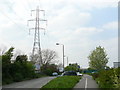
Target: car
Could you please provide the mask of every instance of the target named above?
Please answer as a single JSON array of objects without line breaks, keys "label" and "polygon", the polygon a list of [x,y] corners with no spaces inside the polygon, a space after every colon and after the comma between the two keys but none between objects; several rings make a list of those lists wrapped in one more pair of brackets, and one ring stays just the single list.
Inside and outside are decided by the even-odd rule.
[{"label": "car", "polygon": [[77,71],[77,76],[83,76],[83,74],[78,72]]},{"label": "car", "polygon": [[54,76],[58,76],[58,73],[57,72],[53,72],[52,75]]},{"label": "car", "polygon": [[61,76],[77,76],[77,73],[74,71],[68,71],[64,72]]}]

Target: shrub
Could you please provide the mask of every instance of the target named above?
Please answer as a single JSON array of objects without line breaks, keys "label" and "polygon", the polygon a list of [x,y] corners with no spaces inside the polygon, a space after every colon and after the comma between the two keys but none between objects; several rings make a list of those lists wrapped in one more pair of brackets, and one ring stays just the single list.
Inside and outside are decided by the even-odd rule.
[{"label": "shrub", "polygon": [[58,72],[57,65],[53,64],[47,64],[45,65],[44,65],[41,67],[41,71],[47,75],[51,76],[53,72]]},{"label": "shrub", "polygon": [[90,74],[92,75],[94,80],[99,77],[99,74],[97,73],[93,73],[95,74]]},{"label": "shrub", "polygon": [[[13,78],[8,74],[7,76],[3,74],[2,77],[2,85],[12,83],[13,82]],[[3,75],[4,75],[4,76],[3,77]]]},{"label": "shrub", "polygon": [[14,81],[17,82],[24,80],[23,79],[23,77],[21,73],[16,73],[14,77]]},{"label": "shrub", "polygon": [[112,80],[113,76],[112,70],[108,70],[106,71],[102,71],[99,73],[99,77],[98,81],[99,79],[99,84],[101,88],[113,88],[114,87],[113,84],[113,78]]},{"label": "shrub", "polygon": [[114,69],[114,74],[115,72],[114,76],[115,74],[114,79],[114,85],[116,88],[120,88],[120,68],[116,68],[118,69]]},{"label": "shrub", "polygon": [[100,88],[120,88],[120,77],[119,79],[120,75],[120,68],[116,68],[118,69],[103,70],[97,73],[92,74],[93,78],[96,80],[99,85]]},{"label": "shrub", "polygon": [[5,85],[3,84],[8,84],[13,82],[17,82],[20,81],[34,78],[38,77],[42,77],[40,76],[35,74],[35,71],[34,64],[30,63],[32,62],[27,61],[28,57],[27,59],[27,55],[18,55],[12,64],[11,59],[13,55],[13,49],[15,48],[11,47],[9,50],[2,55],[0,56],[0,60],[2,59],[2,61],[0,61],[0,64],[2,63],[2,84]]}]

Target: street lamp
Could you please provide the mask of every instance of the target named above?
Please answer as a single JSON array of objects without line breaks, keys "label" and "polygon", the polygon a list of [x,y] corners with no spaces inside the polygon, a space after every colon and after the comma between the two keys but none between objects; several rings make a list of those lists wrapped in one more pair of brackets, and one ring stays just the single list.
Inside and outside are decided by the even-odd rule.
[{"label": "street lamp", "polygon": [[62,45],[63,47],[63,71],[64,69],[64,45],[59,43],[56,43],[56,45]]},{"label": "street lamp", "polygon": [[67,57],[67,67],[68,65],[68,55]]}]

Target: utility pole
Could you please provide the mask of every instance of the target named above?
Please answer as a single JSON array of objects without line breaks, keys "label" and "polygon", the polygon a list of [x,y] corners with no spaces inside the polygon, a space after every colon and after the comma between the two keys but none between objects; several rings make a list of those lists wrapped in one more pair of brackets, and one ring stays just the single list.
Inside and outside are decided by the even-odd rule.
[{"label": "utility pole", "polygon": [[68,55],[67,57],[67,67],[68,65]]},{"label": "utility pole", "polygon": [[64,51],[64,44],[56,43],[56,45],[62,45],[63,49],[63,71],[64,69],[64,56],[65,58]]},{"label": "utility pole", "polygon": [[[28,25],[29,23],[29,21],[34,21],[35,23],[35,27],[33,28],[29,28],[29,33],[30,31],[30,30],[34,30],[34,40],[32,52],[32,60],[34,63],[38,63],[41,67],[42,63],[42,59],[41,50],[41,46],[40,42],[41,44],[40,39],[40,30],[44,30],[45,32],[45,28],[40,25],[40,22],[45,22],[47,27],[47,20],[43,19],[45,18],[45,10],[41,10],[40,11],[39,6],[37,6],[36,10],[31,10],[31,11],[31,17],[33,13],[32,12],[36,12],[36,17],[37,18],[28,20]],[[40,16],[39,18],[40,13],[42,13],[44,18],[42,19]],[[37,54],[38,56],[38,58],[34,58],[36,57]]]},{"label": "utility pole", "polygon": [[64,53],[64,45],[62,45],[63,47],[63,71],[64,69],[64,56],[65,58]]}]

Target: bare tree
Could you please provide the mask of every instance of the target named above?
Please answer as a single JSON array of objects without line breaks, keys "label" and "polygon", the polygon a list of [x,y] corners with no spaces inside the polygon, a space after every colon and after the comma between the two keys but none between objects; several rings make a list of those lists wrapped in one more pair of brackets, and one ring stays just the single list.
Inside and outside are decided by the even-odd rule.
[{"label": "bare tree", "polygon": [[63,64],[62,63],[58,63],[57,67],[58,65],[58,69],[63,68]]},{"label": "bare tree", "polygon": [[55,60],[58,56],[57,53],[55,51],[48,49],[44,49],[46,50],[42,50],[42,64],[46,64],[55,63],[57,61]]},{"label": "bare tree", "polygon": [[37,61],[38,63],[39,57],[38,53],[37,55],[36,53],[33,57],[32,53],[29,58],[30,61],[31,59],[31,62],[35,64]]},{"label": "bare tree", "polygon": [[[40,60],[39,57],[41,55],[38,54],[33,55],[35,56],[31,55],[30,54],[30,59],[33,63],[37,63],[41,62],[42,65],[45,64],[47,65],[48,64],[54,63],[58,61],[56,59],[58,55],[57,54],[55,51],[48,49],[44,49],[46,50],[42,50],[41,54],[42,54],[42,62],[38,60]],[[33,57],[35,58],[32,58]],[[35,60],[32,60],[33,59]]]}]

